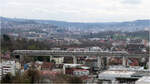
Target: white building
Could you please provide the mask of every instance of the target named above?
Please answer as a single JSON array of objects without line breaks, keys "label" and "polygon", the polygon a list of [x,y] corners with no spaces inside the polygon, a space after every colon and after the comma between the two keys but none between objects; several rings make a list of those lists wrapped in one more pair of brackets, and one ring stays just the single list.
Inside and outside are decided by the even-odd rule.
[{"label": "white building", "polygon": [[89,51],[103,51],[100,47],[96,46],[92,47],[91,48],[90,46]]},{"label": "white building", "polygon": [[[108,71],[101,72],[98,76],[98,78],[101,82],[101,84],[119,84],[119,81],[117,81],[117,78],[131,78],[132,75],[136,73],[133,71],[119,71],[121,70],[116,71],[112,71],[108,70]],[[126,84],[126,83],[125,82],[125,84]]]},{"label": "white building", "polygon": [[111,71],[118,70],[124,71],[122,70],[127,71],[148,71],[143,68],[145,67],[137,66],[131,66],[127,67],[121,66],[109,66],[108,70],[113,70]]},{"label": "white building", "polygon": [[0,62],[0,79],[1,81],[2,73],[2,64]]},{"label": "white building", "polygon": [[62,64],[64,61],[64,57],[59,57],[55,58],[52,58],[52,60],[54,60],[56,64]]},{"label": "white building", "polygon": [[88,76],[89,74],[89,70],[83,69],[76,69],[73,71],[73,75],[78,76]]},{"label": "white building", "polygon": [[105,71],[99,74],[99,79],[102,79],[113,80],[117,77],[132,77],[130,76],[136,72],[130,71]]},{"label": "white building", "polygon": [[6,75],[8,73],[12,73],[10,74],[15,75],[15,73],[17,69],[21,68],[21,67],[20,63],[16,63],[15,61],[4,61],[0,63],[0,80],[2,76],[2,75]]},{"label": "white building", "polygon": [[150,76],[143,76],[143,77],[136,81],[135,84],[150,84]]}]

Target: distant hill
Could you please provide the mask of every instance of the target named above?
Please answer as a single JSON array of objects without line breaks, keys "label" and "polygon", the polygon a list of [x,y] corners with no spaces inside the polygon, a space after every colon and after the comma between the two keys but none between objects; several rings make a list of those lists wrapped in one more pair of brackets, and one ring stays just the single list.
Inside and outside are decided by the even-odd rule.
[{"label": "distant hill", "polygon": [[118,22],[111,22],[95,23],[88,23],[70,22],[60,21],[48,20],[44,20],[28,19],[24,19],[14,18],[10,18],[0,17],[1,18],[2,28],[7,28],[7,26],[14,25],[20,25],[24,24],[22,25],[29,24],[35,24],[36,26],[36,24],[40,25],[38,24],[45,25],[53,25],[63,28],[75,29],[86,30],[96,30],[94,31],[98,30],[96,31],[107,30],[115,30],[128,31],[132,31],[143,30],[147,28],[148,29],[150,29],[150,20],[138,20],[134,21]]}]

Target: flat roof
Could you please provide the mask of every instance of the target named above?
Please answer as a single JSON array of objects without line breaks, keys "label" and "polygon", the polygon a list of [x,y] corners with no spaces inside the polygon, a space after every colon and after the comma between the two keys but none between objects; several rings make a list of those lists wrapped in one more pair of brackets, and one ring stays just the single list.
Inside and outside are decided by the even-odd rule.
[{"label": "flat roof", "polygon": [[103,79],[110,80],[115,79],[119,77],[122,77],[127,78],[132,77],[132,75],[136,72],[132,71],[118,71],[120,70],[116,71],[112,71],[108,70],[108,71],[101,72],[99,75],[99,79]]},{"label": "flat roof", "polygon": [[115,74],[122,75],[130,75],[136,73],[133,71],[105,71],[99,74],[109,75],[113,75],[114,74],[117,75]]},{"label": "flat roof", "polygon": [[143,76],[143,77],[138,80],[137,80],[135,84],[150,84],[150,76]]}]

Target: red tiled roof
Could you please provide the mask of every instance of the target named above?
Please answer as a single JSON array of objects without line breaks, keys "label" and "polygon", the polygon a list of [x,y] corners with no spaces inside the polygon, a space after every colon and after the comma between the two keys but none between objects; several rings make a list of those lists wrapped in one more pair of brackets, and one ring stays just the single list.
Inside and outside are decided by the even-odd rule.
[{"label": "red tiled roof", "polygon": [[45,62],[44,62],[41,67],[44,68],[51,68],[54,64],[55,63]]},{"label": "red tiled roof", "polygon": [[40,71],[41,75],[46,75],[55,76],[61,72],[52,71],[46,70],[43,71]]},{"label": "red tiled roof", "polygon": [[87,80],[91,78],[87,76],[81,76],[81,78],[80,76],[81,80]]},{"label": "red tiled roof", "polygon": [[72,70],[77,71],[87,71],[89,70],[83,69],[77,69],[75,68]]}]

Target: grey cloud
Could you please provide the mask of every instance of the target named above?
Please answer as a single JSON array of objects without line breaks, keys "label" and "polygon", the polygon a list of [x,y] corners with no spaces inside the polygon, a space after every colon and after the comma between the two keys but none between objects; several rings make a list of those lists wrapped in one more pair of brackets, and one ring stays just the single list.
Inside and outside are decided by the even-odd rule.
[{"label": "grey cloud", "polygon": [[130,4],[140,4],[141,2],[141,0],[121,0],[121,3]]},{"label": "grey cloud", "polygon": [[146,18],[149,19],[150,12],[148,12],[150,7],[149,3],[150,1],[150,0],[2,0],[2,3],[0,3],[0,8],[2,8],[2,13],[0,13],[0,16],[12,17],[29,18],[47,19],[58,20],[71,21],[86,22],[90,22],[109,21],[120,21],[125,20],[142,19]]}]

